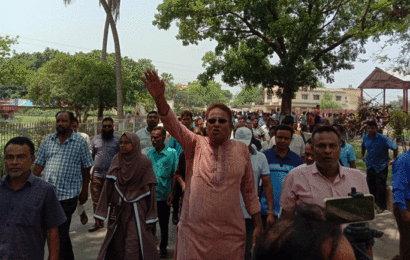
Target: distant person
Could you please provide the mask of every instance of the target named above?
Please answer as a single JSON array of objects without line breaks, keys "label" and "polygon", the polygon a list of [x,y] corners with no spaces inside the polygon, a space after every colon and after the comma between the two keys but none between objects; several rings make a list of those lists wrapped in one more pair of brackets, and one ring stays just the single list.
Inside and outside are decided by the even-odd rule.
[{"label": "distant person", "polygon": [[301,131],[306,132],[308,131],[308,127],[307,118],[306,111],[303,111],[301,116],[300,119]]},{"label": "distant person", "polygon": [[[114,121],[111,117],[107,117],[102,120],[102,124],[101,135],[98,135],[93,138],[91,146],[92,148],[92,157],[94,161],[95,165],[92,173],[90,186],[90,190],[91,196],[93,203],[93,212],[95,213],[96,209],[106,178],[109,169],[112,161],[115,155],[119,152],[120,146],[120,136],[114,133]],[[94,225],[87,231],[92,232],[96,231],[101,228],[97,225]]]},{"label": "distant person", "polygon": [[130,119],[131,117],[131,111],[128,111],[127,115],[126,113],[126,119]]},{"label": "distant person", "polygon": [[45,242],[47,241],[49,255],[48,259],[53,260],[59,259],[60,244],[58,227],[66,221],[66,217],[62,208],[57,198],[54,187],[40,178],[33,175],[30,169],[35,159],[34,152],[35,148],[33,143],[27,137],[15,137],[8,141],[4,148],[4,161],[6,177],[0,180],[0,241],[2,241],[0,248],[0,259],[25,259],[40,260],[44,259],[44,252]]},{"label": "distant person", "polygon": [[[151,150],[153,147],[151,141],[151,133],[152,129],[159,125],[159,117],[157,111],[150,111],[147,115],[147,127],[139,130],[135,133],[138,135],[140,142],[141,149],[142,153],[146,155],[150,149]],[[168,145],[168,139],[166,139],[164,144]]]},{"label": "distant person", "polygon": [[[112,163],[107,173],[102,192],[94,215],[96,223],[100,228],[104,226],[104,220],[108,222],[105,238],[98,255],[98,260],[107,259],[113,260],[128,259],[151,259],[158,260],[159,258],[155,243],[155,239],[151,230],[158,220],[156,200],[156,186],[157,182],[151,161],[147,156],[142,154],[140,147],[138,135],[127,132],[120,137],[120,148],[118,154],[113,158]],[[110,207],[110,213],[107,212]]]},{"label": "distant person", "polygon": [[[377,124],[374,120],[367,123],[367,133],[363,138],[361,154],[362,160],[366,163],[367,169],[367,181],[370,192],[375,198],[375,202],[377,206],[377,212],[380,213],[386,209],[386,203],[387,189],[386,184],[388,172],[388,165],[391,165],[398,156],[398,146],[385,136],[381,134],[377,133]],[[389,150],[393,150],[393,159],[390,161],[389,155]],[[365,157],[366,150],[368,155]]]},{"label": "distant person", "polygon": [[321,124],[320,108],[320,105],[317,105],[314,111],[314,122],[315,126],[317,124]]},{"label": "distant person", "polygon": [[33,174],[39,177],[43,174],[43,179],[54,186],[56,190],[57,197],[63,209],[67,219],[63,224],[59,226],[60,248],[60,259],[74,259],[74,255],[71,241],[69,233],[72,216],[76,209],[78,201],[82,205],[87,201],[90,175],[90,170],[93,165],[93,161],[86,141],[71,129],[71,124],[74,119],[67,111],[59,111],[56,115],[56,128],[57,132],[47,136],[37,152]]},{"label": "distant person", "polygon": [[303,160],[304,164],[309,165],[313,164],[315,161],[313,153],[313,148],[311,139],[309,139],[306,144],[305,149],[305,157],[304,155]]},{"label": "distant person", "polygon": [[[340,162],[343,166],[352,168],[356,168],[356,159],[355,152],[353,146],[342,139],[341,147]],[[342,125],[334,124],[333,127],[339,132],[340,136],[342,136],[343,138],[344,132],[344,128]]]},{"label": "distant person", "polygon": [[[305,150],[305,145],[304,141],[302,137],[299,132],[299,136],[298,134],[292,134],[292,139],[289,148],[294,152],[303,158]],[[294,125],[293,121],[293,117],[288,115],[282,121],[282,125],[286,125],[292,128],[293,130],[293,125]],[[295,133],[295,130],[292,131]]]}]

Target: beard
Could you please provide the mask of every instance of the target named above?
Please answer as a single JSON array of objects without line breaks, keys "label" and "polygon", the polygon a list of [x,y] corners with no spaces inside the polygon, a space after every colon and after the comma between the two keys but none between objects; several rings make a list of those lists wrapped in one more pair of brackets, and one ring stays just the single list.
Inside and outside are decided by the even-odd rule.
[{"label": "beard", "polygon": [[106,131],[102,130],[102,138],[108,140],[112,139],[114,134],[114,130],[112,129],[108,131]]},{"label": "beard", "polygon": [[65,128],[61,127],[56,127],[57,134],[59,135],[63,135],[67,133],[67,132],[72,130],[71,129],[70,127]]}]

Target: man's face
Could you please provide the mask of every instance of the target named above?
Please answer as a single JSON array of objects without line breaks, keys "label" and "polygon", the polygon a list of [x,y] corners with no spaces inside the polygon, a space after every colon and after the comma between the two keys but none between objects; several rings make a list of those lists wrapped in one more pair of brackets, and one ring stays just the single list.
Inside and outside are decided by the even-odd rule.
[{"label": "man's face", "polygon": [[5,151],[5,169],[7,174],[12,178],[17,178],[21,177],[25,173],[29,174],[30,168],[35,159],[35,157],[31,155],[29,146],[27,144],[21,145],[14,144],[10,144]]},{"label": "man's face", "polygon": [[239,118],[238,122],[244,122],[245,124],[246,120],[244,117],[240,117],[242,118]]},{"label": "man's face", "polygon": [[270,139],[271,138],[275,136],[275,129],[271,129],[269,132]]},{"label": "man's face", "polygon": [[327,169],[332,168],[337,166],[340,157],[341,149],[341,141],[338,137],[334,132],[322,132],[314,135],[313,141],[313,154],[317,164],[322,168]]},{"label": "man's face", "polygon": [[113,123],[111,121],[107,120],[102,123],[102,137],[105,139],[111,139],[113,136],[114,131],[113,127]]},{"label": "man's face", "polygon": [[166,137],[162,135],[162,131],[160,130],[155,130],[151,132],[151,141],[154,148],[161,147],[164,145],[165,138]]},{"label": "man's face", "polygon": [[75,132],[77,133],[78,129],[78,123],[75,121],[74,120],[71,124],[71,129]]},{"label": "man's face", "polygon": [[269,119],[268,118],[269,114],[267,113],[263,113],[262,117],[265,122]]},{"label": "man's face", "polygon": [[186,127],[189,129],[191,127],[193,120],[190,116],[186,115],[184,115],[181,120],[181,123]]},{"label": "man's face", "polygon": [[368,134],[372,136],[376,135],[377,131],[377,127],[373,126],[367,126],[367,130]]},{"label": "man's face", "polygon": [[288,148],[291,142],[292,138],[291,132],[286,130],[278,130],[276,133],[275,137],[275,141],[277,148],[283,150]]},{"label": "man's face", "polygon": [[221,143],[229,139],[230,138],[231,126],[229,122],[229,117],[227,113],[221,109],[219,108],[214,108],[209,112],[207,120],[207,131],[208,135],[212,142]]},{"label": "man's face", "polygon": [[258,126],[258,122],[259,124],[258,119],[255,118],[252,122],[252,126],[255,130]]},{"label": "man's face", "polygon": [[60,113],[56,118],[56,130],[58,134],[58,135],[62,135],[67,133],[67,132],[71,131],[71,125],[70,118],[68,113],[64,112],[65,113]]},{"label": "man's face", "polygon": [[305,152],[304,163],[307,163],[305,164],[309,165],[313,164],[315,160],[314,160],[312,148],[312,144],[308,143],[307,143],[305,148]]},{"label": "man's face", "polygon": [[147,119],[147,123],[148,127],[152,127],[150,128],[156,127],[159,123],[159,117],[157,113],[153,113],[149,114],[149,115]]}]

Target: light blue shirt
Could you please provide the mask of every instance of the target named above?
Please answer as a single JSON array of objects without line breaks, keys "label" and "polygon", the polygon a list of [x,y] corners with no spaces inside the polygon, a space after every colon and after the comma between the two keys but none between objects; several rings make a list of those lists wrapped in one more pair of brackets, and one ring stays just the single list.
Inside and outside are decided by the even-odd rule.
[{"label": "light blue shirt", "polygon": [[354,149],[352,145],[344,141],[341,142],[343,142],[341,148],[341,150],[340,159],[344,167],[349,167],[350,164],[348,163],[351,162],[356,161],[356,158]]}]

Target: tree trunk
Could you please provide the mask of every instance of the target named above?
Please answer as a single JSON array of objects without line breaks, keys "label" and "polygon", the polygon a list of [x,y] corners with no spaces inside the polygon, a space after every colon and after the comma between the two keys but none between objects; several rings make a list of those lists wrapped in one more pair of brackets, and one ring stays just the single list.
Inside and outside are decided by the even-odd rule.
[{"label": "tree trunk", "polygon": [[116,29],[116,25],[113,18],[111,11],[106,1],[104,0],[100,0],[101,3],[107,15],[108,20],[112,31],[114,41],[116,58],[116,79],[117,101],[117,110],[118,118],[122,119],[124,117],[123,108],[122,82],[121,65],[121,56],[119,39],[117,30]]},{"label": "tree trunk", "polygon": [[[109,20],[107,15],[105,23],[103,38],[102,53],[102,61],[106,61],[107,51],[108,36],[109,26]],[[111,10],[112,0],[108,0],[108,5],[110,10]]]},{"label": "tree trunk", "polygon": [[290,115],[291,113],[292,107],[292,103],[293,95],[292,88],[289,86],[284,86],[282,95],[281,114],[282,115]]},{"label": "tree trunk", "polygon": [[98,120],[102,120],[103,119],[104,103],[102,102],[100,102],[98,109]]}]

